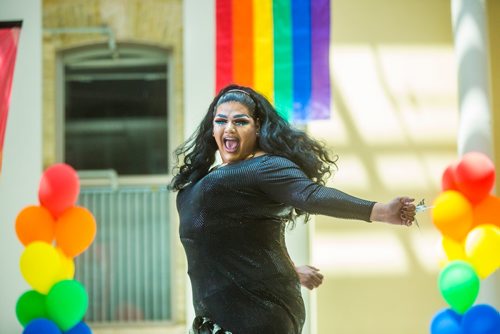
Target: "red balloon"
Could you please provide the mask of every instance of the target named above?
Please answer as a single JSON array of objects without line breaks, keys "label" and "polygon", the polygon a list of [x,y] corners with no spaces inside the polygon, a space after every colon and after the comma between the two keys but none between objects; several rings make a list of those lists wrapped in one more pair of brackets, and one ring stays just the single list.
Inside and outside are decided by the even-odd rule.
[{"label": "red balloon", "polygon": [[442,191],[453,190],[458,190],[457,186],[455,182],[455,174],[456,164],[452,164],[447,167],[443,173],[442,178],[441,187],[442,185]]},{"label": "red balloon", "polygon": [[482,200],[489,194],[493,187],[495,179],[495,168],[493,163],[488,156],[479,152],[469,152],[462,157],[455,170],[455,181],[458,188],[469,200],[473,204],[479,203]]},{"label": "red balloon", "polygon": [[42,206],[46,207],[52,214],[56,218],[60,217],[65,210],[75,205],[80,189],[78,176],[75,170],[70,166],[63,163],[59,163],[51,166],[43,173],[39,188],[39,200]]}]

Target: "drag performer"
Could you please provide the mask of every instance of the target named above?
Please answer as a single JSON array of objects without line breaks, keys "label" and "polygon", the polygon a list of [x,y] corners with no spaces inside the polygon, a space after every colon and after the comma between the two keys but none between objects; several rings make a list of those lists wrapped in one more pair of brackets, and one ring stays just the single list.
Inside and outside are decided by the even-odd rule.
[{"label": "drag performer", "polygon": [[[275,334],[300,334],[306,317],[300,289],[300,277],[288,253],[285,243],[285,229],[292,227],[298,217],[303,216],[306,222],[310,213],[342,218],[411,226],[415,215],[415,208],[410,197],[398,197],[387,203],[368,201],[324,185],[335,162],[323,145],[288,124],[264,96],[247,87],[231,85],[222,90],[214,99],[195,134],[182,146],[175,151],[180,164],[170,187],[178,191],[177,206],[180,217],[180,238],[186,253],[196,315],[193,324],[192,333]],[[217,150],[223,163],[213,167]]]}]

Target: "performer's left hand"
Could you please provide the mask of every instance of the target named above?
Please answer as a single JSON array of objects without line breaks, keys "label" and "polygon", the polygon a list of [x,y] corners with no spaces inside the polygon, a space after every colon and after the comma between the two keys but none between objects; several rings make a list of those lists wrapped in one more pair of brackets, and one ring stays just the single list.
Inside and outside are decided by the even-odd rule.
[{"label": "performer's left hand", "polygon": [[413,198],[405,197],[397,197],[387,203],[376,203],[372,210],[372,214],[370,218],[372,221],[376,221],[385,222],[390,224],[399,225],[411,226],[415,220],[416,208],[414,204],[413,205],[414,199]]}]

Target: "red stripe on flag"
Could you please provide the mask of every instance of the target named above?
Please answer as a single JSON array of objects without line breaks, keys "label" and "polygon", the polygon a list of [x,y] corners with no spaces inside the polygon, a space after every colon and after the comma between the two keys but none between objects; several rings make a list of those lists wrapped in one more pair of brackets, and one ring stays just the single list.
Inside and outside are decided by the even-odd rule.
[{"label": "red stripe on flag", "polygon": [[216,92],[218,92],[227,85],[233,82],[233,43],[232,20],[232,0],[217,0],[216,3]]}]

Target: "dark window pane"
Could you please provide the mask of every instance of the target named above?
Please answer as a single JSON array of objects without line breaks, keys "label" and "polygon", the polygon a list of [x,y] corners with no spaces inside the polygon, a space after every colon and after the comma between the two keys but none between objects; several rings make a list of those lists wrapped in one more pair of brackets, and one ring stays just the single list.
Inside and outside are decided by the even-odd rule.
[{"label": "dark window pane", "polygon": [[167,96],[166,65],[162,66],[151,66],[96,69],[66,69],[65,158],[67,162],[79,170],[94,169],[114,169],[121,175],[168,174]]}]

